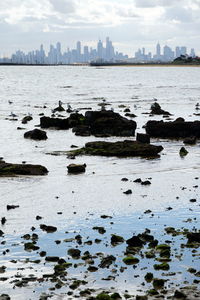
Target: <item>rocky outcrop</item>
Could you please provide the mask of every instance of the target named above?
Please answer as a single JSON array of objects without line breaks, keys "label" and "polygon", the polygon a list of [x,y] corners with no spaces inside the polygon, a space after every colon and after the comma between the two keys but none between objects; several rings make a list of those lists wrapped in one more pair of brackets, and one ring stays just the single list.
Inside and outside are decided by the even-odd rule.
[{"label": "rocky outcrop", "polygon": [[5,161],[1,160],[0,163],[0,176],[6,176],[25,175],[45,175],[49,172],[48,171],[45,166],[40,165],[22,164],[18,164],[6,163]]},{"label": "rocky outcrop", "polygon": [[140,143],[135,141],[125,140],[126,141],[112,142],[106,142],[102,141],[92,142],[86,143],[85,147],[75,150],[68,152],[68,154],[79,155],[92,155],[107,156],[128,157],[132,157],[137,156],[146,157],[155,156],[164,149],[163,148],[162,146],[156,146],[149,144]]},{"label": "rocky outcrop", "polygon": [[41,117],[40,124],[41,128],[46,128],[67,129],[72,128],[76,135],[85,136],[93,135],[98,136],[135,136],[135,130],[137,125],[135,121],[129,120],[127,118],[123,117],[119,114],[112,111],[100,110],[102,111],[87,111],[84,116],[78,113],[72,113],[69,118],[63,119],[59,118]]},{"label": "rocky outcrop", "polygon": [[44,116],[40,118],[40,124],[41,128],[47,128],[64,129],[69,129],[69,127],[68,118],[63,119],[59,118],[52,118]]},{"label": "rocky outcrop", "polygon": [[86,164],[81,164],[83,165],[79,164],[69,164],[71,165],[67,166],[68,172],[69,174],[73,174],[84,173],[86,169]]},{"label": "rocky outcrop", "polygon": [[189,122],[185,122],[184,119],[180,118],[173,122],[153,121],[148,121],[146,125],[146,131],[151,137],[170,138],[179,138],[194,137],[199,138],[200,136],[200,121]]},{"label": "rocky outcrop", "polygon": [[24,135],[24,138],[27,138],[35,140],[45,140],[47,139],[47,135],[46,132],[38,129],[34,129],[34,130],[26,132]]},{"label": "rocky outcrop", "polygon": [[83,115],[82,114],[74,113],[72,114],[71,114],[69,118],[65,118],[63,119],[59,118],[55,118],[45,117],[45,116],[40,118],[40,124],[41,128],[51,128],[60,129],[60,130],[72,128],[76,126],[81,125],[84,123],[85,119]]},{"label": "rocky outcrop", "polygon": [[135,134],[135,130],[137,125],[136,122],[123,117],[121,115],[110,110],[110,111],[103,110],[101,111],[87,111],[85,114],[85,124],[89,126],[90,127],[90,131],[92,135],[96,135],[100,134],[114,136],[134,136]]},{"label": "rocky outcrop", "polygon": [[150,114],[157,115],[165,115],[167,116],[172,115],[167,111],[163,111],[165,110],[161,109],[161,106],[156,102],[154,102],[151,106],[151,110]]}]

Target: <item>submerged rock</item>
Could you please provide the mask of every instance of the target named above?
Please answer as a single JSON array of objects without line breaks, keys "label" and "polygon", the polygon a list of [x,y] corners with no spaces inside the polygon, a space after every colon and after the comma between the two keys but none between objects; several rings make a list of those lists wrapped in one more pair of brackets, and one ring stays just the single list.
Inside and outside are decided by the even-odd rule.
[{"label": "submerged rock", "polygon": [[35,140],[45,140],[47,139],[47,135],[46,132],[38,129],[34,129],[34,130],[26,132],[25,134],[24,132],[24,138],[29,138]]},{"label": "submerged rock", "polygon": [[83,124],[85,120],[84,116],[82,114],[74,113],[72,114],[71,114],[69,118],[62,119],[60,118],[53,118],[47,117],[45,116],[40,118],[40,124],[41,128],[53,128],[62,130],[72,128]]},{"label": "submerged rock", "polygon": [[6,163],[5,161],[1,160],[0,161],[0,176],[6,176],[25,175],[35,175],[33,176],[40,175],[45,175],[49,172],[48,171],[45,166],[40,165],[22,164],[18,164]]},{"label": "submerged rock", "polygon": [[193,137],[199,138],[200,136],[200,121],[189,122],[185,122],[184,119],[180,118],[172,122],[154,121],[148,121],[146,125],[146,133],[150,135],[151,137],[170,138],[180,138]]},{"label": "submerged rock", "polygon": [[79,164],[71,164],[67,166],[68,172],[69,174],[73,174],[84,173],[86,168],[86,164],[81,164],[83,165]]},{"label": "submerged rock", "polygon": [[129,140],[124,140],[126,141],[112,142],[106,142],[102,141],[92,142],[87,143],[84,148],[79,149],[68,152],[68,154],[79,155],[89,155],[110,156],[126,157],[129,156],[140,156],[144,157],[155,156],[164,149],[163,148],[162,146],[156,146],[149,144],[145,144]]},{"label": "submerged rock", "polygon": [[136,141],[137,140],[139,142],[144,143],[148,143],[149,145],[150,141],[150,136],[147,134],[137,133]]}]

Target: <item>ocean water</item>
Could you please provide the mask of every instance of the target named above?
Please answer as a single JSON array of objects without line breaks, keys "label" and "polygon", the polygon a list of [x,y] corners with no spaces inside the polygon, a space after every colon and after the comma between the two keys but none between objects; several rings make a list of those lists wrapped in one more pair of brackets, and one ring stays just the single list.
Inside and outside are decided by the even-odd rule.
[{"label": "ocean water", "polygon": [[[67,297],[68,283],[60,290],[49,290],[53,285],[49,282],[34,282],[25,287],[12,289],[17,276],[29,276],[33,274],[39,278],[53,270],[53,264],[45,263],[36,252],[29,253],[24,251],[22,235],[31,232],[31,226],[36,227],[35,231],[39,236],[38,245],[50,255],[67,258],[67,249],[73,246],[66,243],[56,244],[55,240],[62,241],[67,238],[71,238],[80,233],[85,241],[101,237],[103,242],[97,246],[93,241],[93,246],[83,245],[79,247],[83,252],[88,250],[92,253],[100,252],[117,255],[118,266],[123,266],[122,259],[126,246],[109,247],[110,238],[113,233],[129,238],[134,234],[142,233],[147,227],[162,243],[170,237],[163,234],[165,226],[173,226],[177,229],[186,228],[197,228],[200,217],[199,184],[200,154],[199,142],[194,146],[186,146],[189,153],[184,159],[179,156],[179,151],[183,144],[183,140],[166,140],[152,139],[151,143],[165,147],[159,158],[149,160],[142,158],[113,158],[82,156],[73,161],[64,155],[56,156],[48,155],[54,151],[69,151],[72,144],[81,147],[88,141],[101,140],[117,141],[124,139],[115,137],[104,139],[92,137],[77,137],[70,131],[47,130],[48,140],[39,142],[23,139],[24,132],[32,129],[39,124],[40,112],[49,117],[60,99],[66,109],[68,104],[84,113],[88,108],[101,109],[98,105],[104,99],[117,112],[124,115],[123,109],[118,106],[123,104],[136,114],[137,132],[145,132],[143,127],[150,119],[161,120],[162,116],[149,117],[148,113],[152,103],[157,99],[162,108],[172,113],[171,120],[182,117],[186,120],[200,120],[194,105],[200,101],[200,68],[192,67],[116,67],[112,68],[72,67],[61,66],[57,67],[26,67],[22,66],[6,67],[0,66],[0,154],[7,162],[20,163],[24,161],[35,164],[42,164],[48,168],[49,174],[43,177],[28,177],[0,178],[0,199],[1,211],[0,218],[6,217],[7,223],[0,228],[6,234],[1,238],[0,253],[8,249],[7,253],[0,256],[0,266],[7,266],[6,272],[0,275],[0,293],[8,293],[12,299],[38,299],[41,293],[52,293],[54,299],[74,299],[75,296]],[[111,282],[101,279],[111,274],[109,270],[100,269],[97,273],[87,273],[88,286],[99,289],[112,287],[121,292],[127,290],[134,295],[149,288],[148,284],[142,285],[147,270],[153,270],[153,261],[144,259],[136,269],[128,268]],[[183,285],[185,280],[190,285],[196,277],[186,271],[198,262],[198,254],[192,256],[191,250],[181,249],[170,264],[170,272],[178,272],[173,277],[166,277],[168,288],[178,285]],[[86,173],[74,176],[67,174],[67,165],[73,162],[87,164]],[[40,223],[56,226],[59,230],[53,234],[46,234],[39,229]],[[83,279],[84,265],[68,271],[69,276]],[[151,179],[152,185],[142,186],[133,182],[136,178]],[[182,236],[173,238],[174,250],[186,241]],[[106,234],[102,236],[92,229],[93,226],[105,226]],[[30,113],[34,119],[25,125],[21,124],[21,118]],[[7,203],[21,206],[14,210],[6,211]],[[39,258],[43,261],[39,264],[25,262],[27,258],[31,260]],[[133,193],[128,196],[122,193],[128,189],[132,189]],[[110,215],[113,219],[101,219],[100,215]],[[127,177],[130,181],[122,182],[122,177]],[[39,221],[35,220],[37,215],[44,217]],[[11,112],[18,116],[14,119],[10,116]],[[198,202],[192,203],[188,200],[195,198]],[[151,214],[144,214],[146,210],[151,210]],[[6,281],[1,281],[1,277],[8,277]],[[157,271],[157,276],[161,276],[162,271]],[[16,130],[22,126],[25,130]],[[64,117],[69,115],[64,111]]]}]

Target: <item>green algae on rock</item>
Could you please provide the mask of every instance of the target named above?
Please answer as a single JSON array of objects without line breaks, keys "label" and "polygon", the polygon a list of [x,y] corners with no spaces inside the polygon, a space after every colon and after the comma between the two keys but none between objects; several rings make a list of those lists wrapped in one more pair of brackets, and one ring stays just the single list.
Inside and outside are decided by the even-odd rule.
[{"label": "green algae on rock", "polygon": [[89,155],[106,156],[110,156],[125,157],[129,156],[132,157],[137,156],[146,157],[157,156],[159,152],[163,150],[163,146],[157,146],[149,144],[146,144],[134,141],[128,140],[123,140],[125,141],[111,142],[106,142],[102,141],[90,142],[85,144],[85,147],[67,152],[67,153],[71,155]]},{"label": "green algae on rock", "polygon": [[45,175],[49,172],[48,171],[45,167],[41,165],[23,164],[18,164],[6,163],[5,161],[1,160],[0,163],[0,177],[3,176],[14,176],[19,175],[38,176]]}]

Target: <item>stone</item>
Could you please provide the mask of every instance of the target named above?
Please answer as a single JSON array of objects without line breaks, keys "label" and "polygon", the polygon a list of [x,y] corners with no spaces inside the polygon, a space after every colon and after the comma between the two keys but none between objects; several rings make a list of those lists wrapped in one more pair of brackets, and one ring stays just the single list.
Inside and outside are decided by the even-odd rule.
[{"label": "stone", "polygon": [[150,136],[147,134],[137,133],[136,140],[137,142],[150,144]]},{"label": "stone", "polygon": [[151,106],[151,110],[150,114],[159,115],[168,115],[166,116],[172,115],[167,111],[162,110],[160,105],[156,102],[154,102]]},{"label": "stone", "polygon": [[46,132],[38,129],[34,129],[34,130],[29,131],[25,133],[24,134],[24,138],[27,138],[35,140],[45,140],[47,139],[47,135]]},{"label": "stone", "polygon": [[188,145],[192,145],[196,144],[196,137],[187,137],[189,138],[185,138],[183,142],[184,144]]},{"label": "stone", "polygon": [[44,166],[40,165],[22,164],[16,164],[8,163],[4,162],[6,161],[0,160],[0,177],[3,176],[10,176],[23,175],[38,176],[43,175],[47,175],[48,173],[48,171]]},{"label": "stone", "polygon": [[68,172],[69,174],[73,174],[84,173],[86,169],[86,164],[81,164],[83,165],[79,164],[71,164],[67,166]]},{"label": "stone", "polygon": [[200,121],[194,121],[186,122],[181,119],[182,120],[178,119],[172,122],[154,121],[148,121],[145,127],[146,129],[146,133],[150,135],[150,137],[167,138],[182,138],[193,137],[199,138],[200,136]]},{"label": "stone", "polygon": [[40,229],[42,229],[42,230],[47,232],[48,233],[52,233],[57,231],[57,227],[53,226],[48,226],[44,224],[42,224],[40,225]]},{"label": "stone", "polygon": [[126,157],[135,157],[133,156],[150,157],[157,156],[159,152],[163,150],[163,146],[156,146],[149,144],[137,143],[139,142],[128,140],[124,140],[126,141],[110,142],[98,141],[94,142],[90,142],[85,144],[85,147],[67,152],[68,155],[84,155],[82,154],[89,155],[109,156]]},{"label": "stone", "polygon": [[69,249],[67,253],[69,254],[67,255],[69,255],[73,258],[77,258],[75,259],[80,258],[81,252],[79,249],[70,248],[72,249]]},{"label": "stone", "polygon": [[186,147],[181,147],[180,152],[179,150],[179,155],[182,157],[186,156],[188,153],[188,151],[184,148]]},{"label": "stone", "polygon": [[25,116],[22,120],[22,124],[26,124],[30,121],[33,120],[32,116]]},{"label": "stone", "polygon": [[144,243],[138,236],[133,236],[133,237],[127,240],[126,243],[129,245],[127,246],[134,247],[139,247],[139,248],[143,247]]}]

